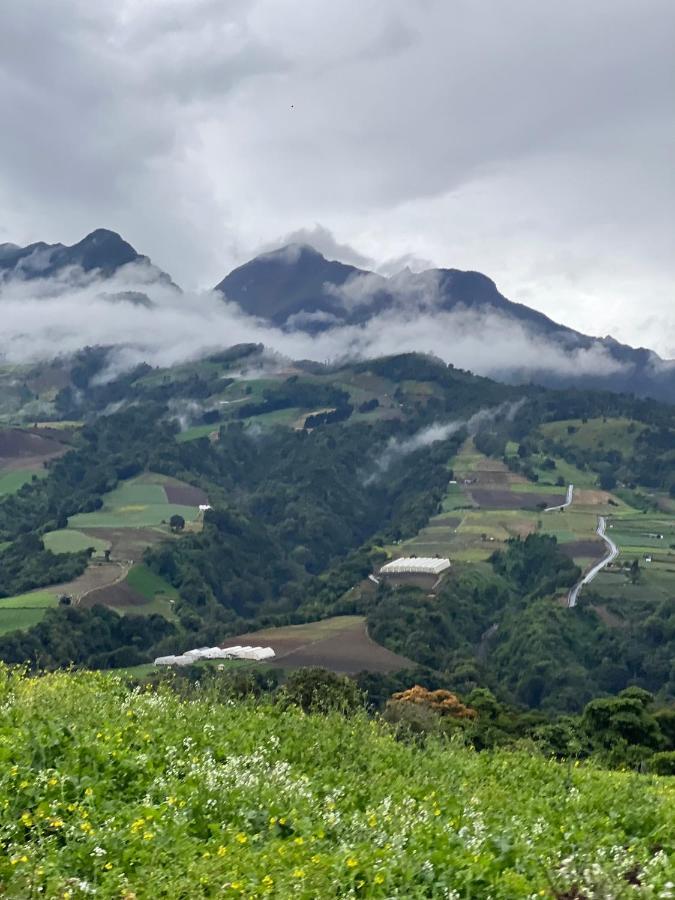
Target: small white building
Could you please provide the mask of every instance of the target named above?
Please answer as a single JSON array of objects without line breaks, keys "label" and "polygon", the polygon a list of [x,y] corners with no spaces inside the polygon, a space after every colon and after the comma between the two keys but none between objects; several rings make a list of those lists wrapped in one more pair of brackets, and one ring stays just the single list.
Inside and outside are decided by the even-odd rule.
[{"label": "small white building", "polygon": [[450,559],[445,558],[427,557],[404,557],[391,561],[380,568],[380,575],[395,575],[412,574],[433,575],[438,576],[451,567]]}]

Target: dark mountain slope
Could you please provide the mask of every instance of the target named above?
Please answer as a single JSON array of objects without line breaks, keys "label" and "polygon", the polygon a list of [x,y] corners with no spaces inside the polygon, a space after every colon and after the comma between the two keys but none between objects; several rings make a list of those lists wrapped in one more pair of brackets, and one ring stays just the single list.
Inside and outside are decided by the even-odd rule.
[{"label": "dark mountain slope", "polygon": [[[216,287],[227,299],[236,303],[247,313],[263,318],[277,326],[314,333],[339,325],[363,325],[384,312],[404,318],[442,313],[465,312],[479,318],[498,316],[505,326],[518,326],[535,344],[542,343],[541,366],[524,368],[515,357],[510,367],[491,372],[494,376],[507,381],[532,381],[549,386],[580,386],[632,392],[670,402],[675,401],[675,362],[664,361],[650,350],[623,345],[609,337],[597,338],[586,335],[560,324],[539,312],[503,296],[493,281],[481,273],[451,269],[436,269],[415,273],[406,270],[390,278],[325,259],[319,252],[307,246],[293,245],[255,258],[229,274]],[[592,351],[611,364],[596,374],[559,373],[547,364],[547,344],[552,344],[564,353]]]},{"label": "dark mountain slope", "polygon": [[77,266],[86,272],[98,269],[104,276],[109,277],[119,268],[128,263],[147,259],[136,252],[134,248],[117,233],[104,229],[97,229],[79,242],[69,247],[59,243],[50,245],[40,241],[22,248],[12,244],[0,244],[0,273],[20,274],[24,279],[49,277],[68,267]]}]

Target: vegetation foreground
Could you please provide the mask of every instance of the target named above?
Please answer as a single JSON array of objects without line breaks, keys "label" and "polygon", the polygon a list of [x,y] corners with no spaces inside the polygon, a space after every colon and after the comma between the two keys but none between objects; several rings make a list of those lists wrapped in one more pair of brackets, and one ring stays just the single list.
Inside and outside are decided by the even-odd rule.
[{"label": "vegetation foreground", "polygon": [[182,697],[167,686],[134,690],[119,676],[97,673],[62,673],[30,678],[15,670],[0,667],[0,894],[9,897],[106,898],[281,897],[326,898],[334,897],[573,898],[674,897],[675,782],[668,778],[597,770],[589,766],[557,762],[523,752],[474,752],[449,742],[427,741],[424,746],[397,740],[385,724],[360,713],[316,715],[266,700],[231,701],[204,687]]}]

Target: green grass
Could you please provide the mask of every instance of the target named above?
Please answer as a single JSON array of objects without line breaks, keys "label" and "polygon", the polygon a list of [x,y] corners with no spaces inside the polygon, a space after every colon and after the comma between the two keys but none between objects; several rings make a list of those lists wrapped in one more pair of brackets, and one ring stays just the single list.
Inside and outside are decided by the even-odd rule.
[{"label": "green grass", "polygon": [[152,527],[168,521],[173,514],[181,515],[187,521],[195,520],[198,514],[197,507],[169,504],[163,486],[167,479],[154,475],[143,475],[120,484],[114,491],[104,495],[104,505],[100,510],[90,513],[77,514],[69,519],[69,527],[83,529],[102,527],[108,528],[131,527]]},{"label": "green grass", "polygon": [[[526,752],[477,752],[431,741],[424,747],[396,740],[384,725],[361,714],[317,716],[259,701],[222,703],[207,690],[185,699],[168,690],[134,692],[122,676],[88,673],[60,673],[31,680],[0,669],[0,826],[3,836],[0,875],[4,896],[63,898],[229,898],[444,898],[515,900],[527,898],[668,896],[675,827],[675,789],[671,779],[563,765]],[[638,891],[626,878],[631,871],[640,879]]]},{"label": "green grass", "polygon": [[31,481],[34,475],[40,478],[46,476],[46,470],[43,468],[29,468],[15,470],[3,473],[0,473],[0,496],[15,493],[25,484]]},{"label": "green grass", "polygon": [[[596,450],[603,447],[620,451],[623,455],[628,455],[632,452],[636,439],[645,428],[644,424],[625,418],[618,417],[605,419],[599,418],[590,419],[585,423],[579,419],[565,420],[545,424],[540,427],[541,434],[569,446],[576,446],[582,449]],[[569,427],[576,429],[572,434],[568,433]]]},{"label": "green grass", "polygon": [[276,410],[244,419],[248,426],[259,425],[265,427],[272,427],[281,425],[291,427],[303,412],[311,412],[311,410],[297,407],[290,407],[288,408]]},{"label": "green grass", "polygon": [[180,443],[184,443],[204,437],[208,437],[213,431],[218,432],[221,423],[213,423],[215,424],[194,426],[189,428],[177,435],[176,440]]},{"label": "green grass", "polygon": [[46,533],[43,537],[45,547],[55,553],[72,553],[94,547],[97,555],[102,555],[105,550],[110,548],[110,542],[87,535],[77,530],[68,528]]},{"label": "green grass", "polygon": [[48,591],[38,591],[6,598],[0,598],[0,634],[5,634],[15,630],[24,630],[39,623],[48,609],[58,605],[58,599],[56,594]]},{"label": "green grass", "polygon": [[150,600],[154,599],[158,594],[168,597],[177,597],[178,593],[175,588],[166,581],[143,564],[137,564],[129,572],[126,580],[130,587],[138,593]]}]

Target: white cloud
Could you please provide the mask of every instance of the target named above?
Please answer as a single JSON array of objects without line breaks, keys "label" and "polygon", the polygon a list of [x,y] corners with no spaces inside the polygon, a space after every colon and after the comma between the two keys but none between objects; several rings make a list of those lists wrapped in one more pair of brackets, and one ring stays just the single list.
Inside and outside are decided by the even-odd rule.
[{"label": "white cloud", "polygon": [[675,8],[670,0],[603,0],[545,4],[537,0],[475,0],[345,0],[339,4],[322,0],[126,0],[119,4],[93,4],[87,0],[5,0],[0,35],[0,166],[1,240],[73,243],[95,227],[112,227],[188,288],[217,284],[229,269],[282,235],[306,235],[329,254],[388,274],[407,258],[457,268],[481,270],[496,280],[503,292],[579,329],[648,345],[675,356],[672,285],[675,280],[674,172],[673,165],[675,58],[671,50]]}]

